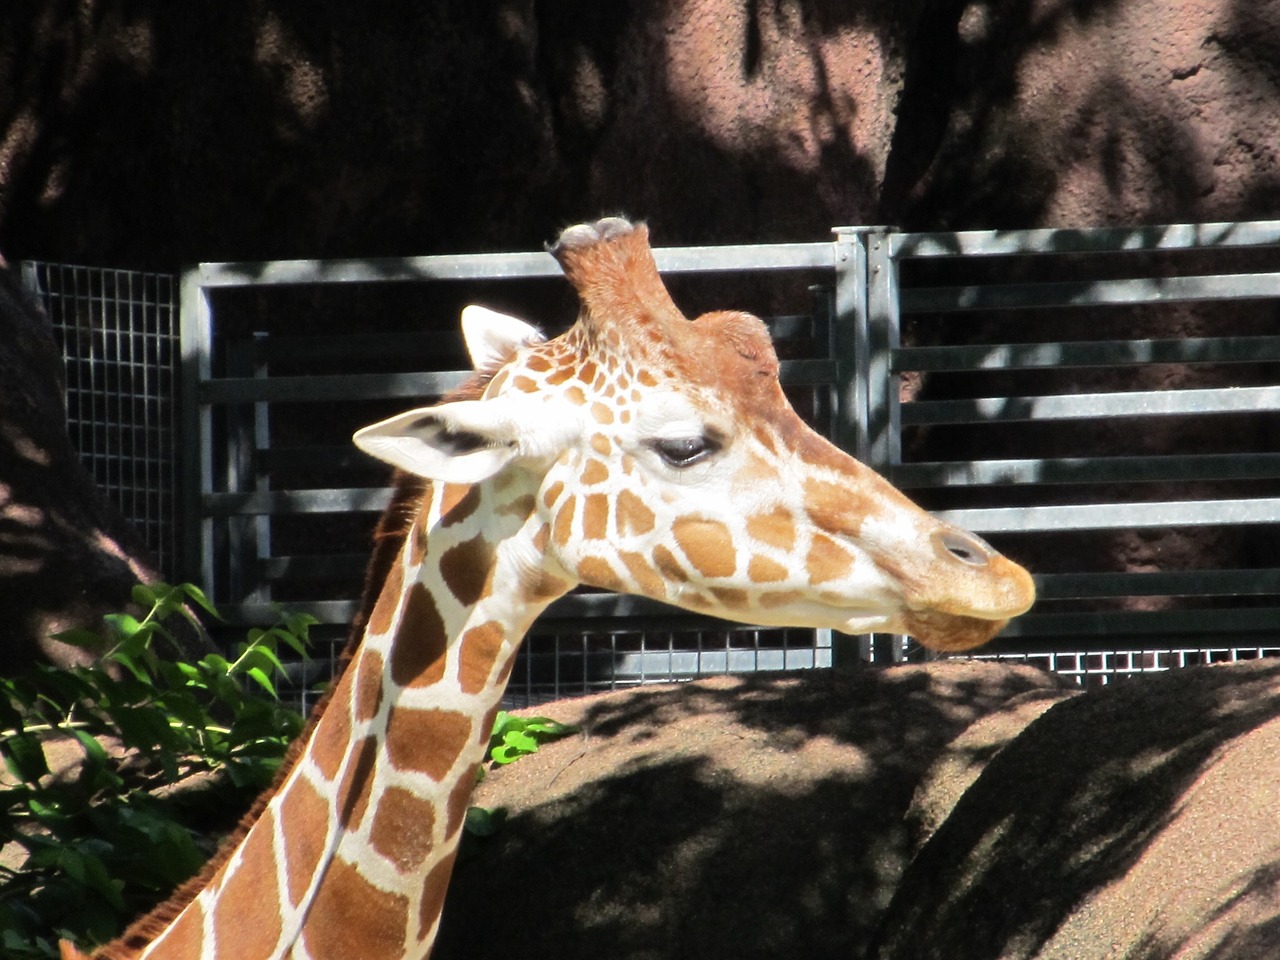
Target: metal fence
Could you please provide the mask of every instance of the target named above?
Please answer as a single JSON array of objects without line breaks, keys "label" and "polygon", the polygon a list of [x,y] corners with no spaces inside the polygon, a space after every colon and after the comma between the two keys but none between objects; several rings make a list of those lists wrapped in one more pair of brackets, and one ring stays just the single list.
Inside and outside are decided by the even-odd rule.
[{"label": "metal fence", "polygon": [[[802,415],[928,507],[980,533],[1036,571],[1041,601],[983,656],[1022,659],[1090,683],[1170,666],[1280,655],[1280,551],[1271,546],[1280,507],[1280,335],[1280,222],[1119,229],[908,234],[881,228],[841,228],[830,242],[655,250],[660,269],[689,313],[730,305],[765,314],[783,357],[783,381]],[[174,455],[147,453],[173,441],[173,295],[154,274],[156,306],[137,306],[121,271],[59,279],[74,313],[68,337],[86,355],[86,397],[112,388],[125,397],[76,416],[95,424],[135,418],[124,439],[103,445],[90,427],[84,449],[108,449],[127,465],[96,471],[126,509],[170,557],[181,529],[180,576],[204,583],[234,625],[268,620],[276,603],[316,614],[334,648],[356,607],[372,523],[388,499],[385,475],[349,445],[352,429],[414,403],[429,402],[465,377],[465,357],[455,325],[461,305],[475,301],[553,324],[573,318],[572,296],[548,254],[521,253],[367,261],[204,264],[186,273],[181,285],[182,405],[178,478],[164,472]],[[924,655],[907,639],[729,627],[633,598],[593,594],[564,598],[534,627],[511,688],[522,701],[719,672],[823,667],[842,661],[890,662]],[[122,344],[154,342],[159,375],[130,366],[148,350]],[[138,326],[136,335],[108,334],[109,321],[82,319],[96,311]],[[53,304],[55,280],[33,271],[30,282]],[[993,446],[1026,450],[1015,459],[987,454]],[[166,520],[177,480],[179,522]],[[1161,554],[1178,537],[1190,548]],[[140,510],[128,498],[145,487]]]},{"label": "metal fence", "polygon": [[100,487],[141,534],[165,575],[172,576],[176,570],[180,526],[177,521],[175,430],[180,352],[176,277],[166,274],[28,261],[20,265],[23,285],[41,300],[63,352],[68,431],[84,465]]},{"label": "metal fence", "polygon": [[[183,321],[194,391],[186,413],[189,474],[186,527],[195,531],[186,561],[232,623],[261,623],[278,603],[313,614],[331,628],[332,650],[356,611],[372,524],[389,499],[386,469],[354,451],[349,438],[355,428],[412,404],[430,402],[469,376],[456,318],[471,300],[567,326],[576,313],[571,293],[552,257],[541,253],[332,263],[207,264],[189,273],[184,282]],[[739,628],[637,598],[575,593],[555,603],[526,638],[509,690],[514,703],[731,671],[827,667],[833,660],[828,631]],[[765,319],[784,355],[781,378],[804,414],[829,432],[834,430],[837,365],[831,356],[830,294],[811,288],[831,270],[832,244],[658,251],[659,266],[690,297],[716,299],[704,286],[749,273],[773,278],[768,295],[778,309]],[[380,314],[378,334],[363,334],[365,316]],[[288,318],[302,311],[309,317],[303,333]]]},{"label": "metal fence", "polygon": [[[1280,336],[1280,222],[1184,225],[1127,229],[856,235],[870,277],[865,310],[867,415],[859,441],[864,456],[901,488],[954,522],[986,534],[1036,569],[1040,598],[1034,613],[1013,623],[989,655],[1041,657],[1060,670],[1064,651],[1080,651],[1069,673],[1094,680],[1193,660],[1199,662],[1277,654],[1280,643],[1280,555],[1271,547],[1280,508]],[[1027,452],[1018,459],[995,459],[983,449],[996,434]]]}]

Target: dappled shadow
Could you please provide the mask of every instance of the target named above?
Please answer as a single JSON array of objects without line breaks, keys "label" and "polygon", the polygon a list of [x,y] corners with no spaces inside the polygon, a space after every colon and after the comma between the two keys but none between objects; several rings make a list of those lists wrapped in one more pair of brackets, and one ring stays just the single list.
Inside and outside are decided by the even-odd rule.
[{"label": "dappled shadow", "polygon": [[[1184,670],[1120,684],[1056,705],[991,761],[905,873],[884,918],[875,955],[882,958],[1033,958],[1086,898],[1123,877],[1178,814],[1186,791],[1223,745],[1280,716],[1280,666],[1265,664],[1246,669]],[[1101,944],[1145,935],[1142,929],[1094,930]],[[1203,835],[1195,842],[1213,845],[1217,838]],[[1229,938],[1252,937],[1252,933],[1236,930]]]},{"label": "dappled shadow", "polygon": [[582,723],[584,736],[553,744],[482,783],[477,803],[510,805],[513,815],[501,832],[458,869],[435,957],[775,957],[848,958],[865,945],[913,849],[914,839],[904,816],[918,782],[948,742],[976,717],[996,712],[1020,693],[1059,687],[1054,678],[1030,670],[955,663],[838,675],[827,672],[694,683],[547,705],[542,712]]},{"label": "dappled shadow", "polygon": [[[1270,758],[1280,714],[1280,665],[1177,670],[1075,696],[1047,675],[991,665],[952,662],[866,672],[705,682],[547,704],[541,712],[582,723],[585,731],[491,776],[478,790],[477,803],[510,806],[511,820],[456,871],[436,957],[773,958],[1028,958],[1075,943],[1071,956],[1120,955],[1156,960],[1190,948],[1214,960],[1269,957],[1276,942],[1277,871],[1265,797],[1276,778]],[[1247,827],[1233,803],[1248,804]]]}]

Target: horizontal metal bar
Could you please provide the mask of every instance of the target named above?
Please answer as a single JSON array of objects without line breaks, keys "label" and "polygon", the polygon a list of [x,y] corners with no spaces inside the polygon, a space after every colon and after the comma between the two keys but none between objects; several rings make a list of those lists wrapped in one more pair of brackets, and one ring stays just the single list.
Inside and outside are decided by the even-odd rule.
[{"label": "horizontal metal bar", "polygon": [[1010,255],[1163,251],[1280,245],[1280,221],[1247,221],[1198,224],[1180,224],[1092,229],[1067,229],[1001,230],[925,233],[895,233],[888,236],[891,257],[919,257],[1001,256]]},{"label": "horizontal metal bar", "polygon": [[[195,269],[197,284],[204,288],[273,285],[535,278],[561,276],[561,268],[547,252],[466,254],[358,260],[304,260],[253,262],[200,263]],[[818,269],[834,269],[835,249],[831,242],[794,243],[655,248],[654,257],[659,270],[668,273]]]},{"label": "horizontal metal bar", "polygon": [[1066,484],[1262,479],[1280,477],[1280,454],[1266,453],[993,460],[911,463],[894,465],[883,472],[899,488],[956,487],[999,485]]},{"label": "horizontal metal bar", "polygon": [[806,360],[782,360],[779,365],[779,381],[785,385],[811,385],[832,384],[836,382],[838,373],[838,365],[836,361],[823,359],[810,359]]},{"label": "horizontal metal bar", "polygon": [[356,283],[544,277],[561,276],[560,268],[549,254],[530,252],[347,260],[289,260],[254,262],[201,263],[195,269],[197,283],[203,288],[304,284]]},{"label": "horizontal metal bar", "polygon": [[1179,637],[1231,637],[1234,643],[1243,634],[1263,634],[1274,638],[1280,618],[1280,608],[1262,608],[1190,610],[1083,612],[1043,614],[1026,614],[1010,622],[990,649],[997,650],[1007,646],[1009,641],[1037,638],[1062,638],[1077,642],[1089,639],[1105,639],[1108,644],[1118,643],[1122,637],[1157,637],[1168,643]]},{"label": "horizontal metal bar", "polygon": [[826,270],[834,269],[836,262],[836,251],[834,242],[787,243],[654,248],[653,254],[660,273],[729,272],[813,269]]},{"label": "horizontal metal bar", "polygon": [[374,399],[400,397],[426,398],[437,397],[463,384],[471,375],[470,370],[402,373],[266,377],[262,378],[223,378],[203,382],[199,385],[198,400],[202,403],[305,402],[358,399]]},{"label": "horizontal metal bar", "polygon": [[993,533],[1130,529],[1156,527],[1221,526],[1280,523],[1280,499],[1273,498],[1196,501],[1171,501],[1144,503],[1107,503],[1022,507],[965,509],[938,512],[937,516],[946,521],[979,533]]},{"label": "horizontal metal bar", "polygon": [[[646,629],[681,630],[713,629],[719,631],[751,630],[760,628],[693,613],[645,598],[618,594],[573,594],[557,599],[532,626],[530,633],[572,629],[589,630],[623,630],[637,632]],[[327,624],[350,623],[361,606],[358,600],[297,600],[287,602],[290,613],[306,613]],[[280,605],[268,603],[223,603],[217,604],[224,621],[232,624],[277,622]]]},{"label": "horizontal metal bar", "polygon": [[208,517],[219,517],[354,512],[381,512],[391,501],[391,490],[381,488],[373,489],[353,488],[294,491],[260,491],[241,493],[217,493],[204,495],[201,499],[203,514]]},{"label": "horizontal metal bar", "polygon": [[1207,300],[1228,300],[1280,298],[1280,273],[1073,281],[1049,283],[976,285],[928,288],[905,288],[899,293],[902,314],[997,310],[1029,308],[1130,305],[1148,303],[1174,303]]},{"label": "horizontal metal bar", "polygon": [[230,625],[253,624],[272,624],[278,622],[281,607],[286,606],[290,614],[306,614],[314,617],[322,624],[347,624],[353,620],[360,607],[359,600],[290,600],[287,604],[267,603],[236,603],[218,602],[217,608],[223,621]]},{"label": "horizontal metal bar", "polygon": [[1265,412],[1280,410],[1280,386],[1222,388],[1021,397],[997,397],[939,401],[917,401],[900,405],[901,424],[913,426],[959,423],[1038,421],[1088,419],[1103,417],[1194,415]]},{"label": "horizontal metal bar", "polygon": [[303,555],[274,556],[260,560],[258,567],[263,577],[271,581],[332,578],[360,578],[368,567],[369,555],[362,553],[356,554]]},{"label": "horizontal metal bar", "polygon": [[254,360],[262,362],[312,360],[356,360],[392,358],[430,358],[436,366],[443,357],[456,358],[461,364],[468,362],[461,335],[453,331],[435,331],[428,333],[367,333],[336,335],[290,336],[259,336],[253,338],[249,349]]},{"label": "horizontal metal bar", "polygon": [[[461,335],[452,331],[427,333],[358,333],[337,335],[287,336],[259,336],[252,339],[250,348],[254,359],[259,361],[338,360],[393,358],[399,359],[416,358],[430,359],[436,366],[444,356],[464,364],[468,362]],[[810,314],[762,317],[775,341],[811,336],[814,321]]]},{"label": "horizontal metal bar", "polygon": [[[438,397],[462,385],[471,375],[471,371],[412,372],[377,374],[328,374],[324,375],[224,378],[209,380],[199,385],[198,398],[201,403],[307,402],[358,399],[377,399],[401,397],[422,398]],[[811,360],[788,360],[780,362],[780,380],[790,384],[817,384],[835,382],[838,366],[834,360],[815,359]]]},{"label": "horizontal metal bar", "polygon": [[1189,570],[1125,573],[1121,572],[1096,572],[1036,575],[1037,600],[1088,599],[1121,597],[1228,596],[1247,596],[1280,595],[1280,569]]},{"label": "horizontal metal bar", "polygon": [[389,481],[391,468],[381,461],[377,461],[357,449],[350,438],[329,445],[287,446],[268,448],[260,448],[254,451],[258,466],[270,474],[284,468],[305,473],[317,470],[353,470],[382,477]]},{"label": "horizontal metal bar", "polygon": [[1183,364],[1259,362],[1280,360],[1280,337],[1257,336],[1228,338],[1194,338],[1159,340],[1127,340],[1025,344],[1004,344],[902,348],[894,351],[891,361],[892,372],[916,371],[940,372],[1120,366],[1142,364],[1169,363]]}]

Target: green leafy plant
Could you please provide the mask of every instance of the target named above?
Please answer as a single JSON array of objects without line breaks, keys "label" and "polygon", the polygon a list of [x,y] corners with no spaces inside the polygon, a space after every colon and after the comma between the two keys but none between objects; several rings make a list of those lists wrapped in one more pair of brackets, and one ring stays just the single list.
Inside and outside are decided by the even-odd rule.
[{"label": "green leafy plant", "polygon": [[[493,767],[503,766],[537,752],[543,744],[578,732],[577,726],[562,723],[546,717],[520,717],[501,710],[496,716],[486,760]],[[463,828],[465,837],[487,838],[497,833],[506,822],[507,813],[504,808],[488,808],[472,805],[466,812]],[[464,858],[473,855],[474,850],[464,850]]]},{"label": "green leafy plant", "polygon": [[537,752],[541,745],[577,732],[577,727],[561,723],[546,717],[520,717],[501,710],[497,715],[490,740],[488,758],[493,765],[506,765],[520,758]]},{"label": "green leafy plant", "polygon": [[[279,701],[276,686],[283,651],[305,656],[311,617],[285,614],[274,628],[251,630],[230,659],[213,652],[192,663],[176,657],[170,623],[175,616],[195,621],[192,606],[217,616],[206,596],[193,584],[136,586],[132,599],[145,613],[141,619],[124,612],[105,617],[102,632],[70,631],[58,639],[104,652],[96,665],[63,670],[41,666],[12,679],[0,679],[0,752],[8,775],[0,779],[0,956],[18,958],[56,956],[56,938],[65,937],[81,943],[102,942],[116,935],[126,921],[146,909],[201,866],[227,824],[224,812],[238,810],[273,777],[289,744],[302,730],[303,716]],[[54,740],[71,745],[72,760],[49,767]]]}]

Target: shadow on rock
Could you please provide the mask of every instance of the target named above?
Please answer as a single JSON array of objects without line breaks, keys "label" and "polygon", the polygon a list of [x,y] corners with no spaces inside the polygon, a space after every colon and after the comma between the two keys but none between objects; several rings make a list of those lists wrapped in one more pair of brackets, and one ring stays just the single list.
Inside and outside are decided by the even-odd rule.
[{"label": "shadow on rock", "polygon": [[1235,958],[1280,956],[1280,820],[1275,802],[1280,790],[1280,667],[1265,660],[1254,665],[1182,670],[1129,681],[1053,705],[992,759],[929,839],[902,877],[872,954],[884,960],[1031,958]]},{"label": "shadow on rock", "polygon": [[864,949],[916,846],[904,816],[919,782],[950,741],[979,717],[998,713],[1023,694],[1062,688],[1057,679],[1031,670],[978,664],[942,663],[880,671],[708,681],[562,702],[538,710],[584,730],[488,777],[477,792],[477,804],[508,807],[511,816],[503,830],[458,868],[434,958],[489,957],[739,958],[793,956],[847,958]]}]

